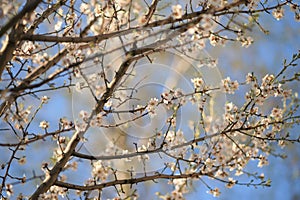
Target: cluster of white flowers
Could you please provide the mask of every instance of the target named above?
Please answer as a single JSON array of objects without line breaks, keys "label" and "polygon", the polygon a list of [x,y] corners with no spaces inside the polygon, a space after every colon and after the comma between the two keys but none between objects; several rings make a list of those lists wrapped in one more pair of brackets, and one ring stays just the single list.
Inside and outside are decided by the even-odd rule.
[{"label": "cluster of white flowers", "polygon": [[167,106],[167,110],[168,109],[172,108],[172,106],[177,104],[184,105],[186,102],[186,98],[182,90],[178,88],[174,91],[175,90],[171,90],[168,92],[164,92],[161,94],[162,100],[162,102]]},{"label": "cluster of white flowers", "polygon": [[278,120],[282,119],[283,115],[283,110],[278,108],[273,108],[270,116],[276,120]]},{"label": "cluster of white flowers", "polygon": [[269,163],[266,157],[262,155],[260,155],[259,158],[259,162],[257,166],[261,168],[262,167],[268,165]]},{"label": "cluster of white flowers", "polygon": [[89,115],[89,113],[87,111],[83,110],[82,109],[79,113],[80,120],[81,119],[84,121],[86,121]]},{"label": "cluster of white flowers", "polygon": [[211,14],[207,14],[203,15],[201,22],[201,26],[204,30],[205,31],[211,30],[214,24],[213,17]]},{"label": "cluster of white flowers", "polygon": [[90,123],[91,127],[100,127],[102,124],[102,120],[103,118],[102,113],[97,114],[93,119],[92,119]]},{"label": "cluster of white flowers", "polygon": [[147,109],[150,117],[152,117],[156,115],[155,110],[157,106],[159,101],[158,100],[157,98],[151,98],[149,102],[148,101]]},{"label": "cluster of white flowers", "polygon": [[171,149],[172,146],[178,145],[183,143],[186,142],[185,136],[181,130],[177,130],[179,131],[170,131],[167,133],[166,134],[165,143],[163,147],[164,150],[168,150],[172,155],[174,155],[182,157],[186,154],[187,148],[188,147],[183,147],[172,150]]},{"label": "cluster of white flowers", "polygon": [[253,41],[252,37],[248,36],[249,37],[246,37],[242,35],[238,37],[237,40],[238,41],[240,41],[242,46],[247,48],[248,47],[253,43]]},{"label": "cluster of white flowers", "polygon": [[293,90],[287,89],[283,89],[281,84],[279,83],[274,82],[275,80],[275,76],[273,75],[268,74],[263,77],[261,85],[258,84],[255,77],[250,74],[249,73],[246,77],[246,83],[252,83],[252,87],[251,91],[246,93],[246,99],[249,100],[253,97],[255,99],[258,105],[263,105],[266,99],[267,99],[272,96],[278,96],[286,98],[286,99],[291,97],[292,91]]},{"label": "cluster of white flowers", "polygon": [[67,189],[65,188],[60,187],[56,186],[51,186],[47,193],[41,194],[39,197],[39,199],[49,200],[50,199],[59,199],[59,195],[62,199],[63,198],[65,197],[67,193]]},{"label": "cluster of white flowers", "polygon": [[29,41],[25,41],[22,45],[22,46],[21,48],[23,53],[28,55],[32,55],[31,54],[37,47],[33,42]]},{"label": "cluster of white flowers", "polygon": [[60,119],[60,126],[62,130],[71,128],[72,126],[73,128],[73,122],[68,120],[68,119],[64,117]]},{"label": "cluster of white flowers", "polygon": [[238,89],[239,85],[238,81],[231,81],[231,80],[228,76],[227,78],[222,80],[221,87],[221,89],[225,92],[229,94],[234,94],[234,92]]},{"label": "cluster of white flowers", "polygon": [[89,14],[91,12],[90,9],[90,4],[84,3],[83,2],[80,6],[80,11],[84,14]]},{"label": "cluster of white flowers", "polygon": [[[139,161],[150,161],[150,158],[148,154],[141,154],[143,155],[139,155],[138,158]],[[146,146],[144,145],[140,145],[142,146],[138,147],[138,152],[144,152],[148,150]]]},{"label": "cluster of white flowers", "polygon": [[171,180],[167,183],[174,186],[174,190],[170,193],[164,195],[160,194],[162,193],[156,192],[156,195],[162,199],[168,199],[181,200],[185,199],[183,195],[184,194],[188,192],[187,184],[188,184],[187,180],[185,179],[173,179],[175,180]]},{"label": "cluster of white flowers", "polygon": [[258,79],[253,75],[255,74],[249,73],[246,75],[246,83],[248,84],[253,83]]},{"label": "cluster of white flowers", "polygon": [[170,93],[171,92],[165,92],[161,94],[162,100],[163,98],[163,103],[168,106],[169,109],[172,105],[172,101],[173,97]]},{"label": "cluster of white flowers", "polygon": [[9,119],[10,121],[15,123],[15,128],[21,130],[24,126],[26,124],[30,122],[30,118],[31,114],[32,106],[28,106],[27,108],[23,106],[23,103],[16,112],[11,114],[11,116],[9,115],[5,116],[5,120],[7,120]]},{"label": "cluster of white flowers", "polygon": [[211,34],[210,33],[209,41],[210,39],[210,44],[213,46],[219,45],[224,46],[226,41],[226,37],[223,38],[217,35]]},{"label": "cluster of white flowers", "polygon": [[211,194],[215,197],[219,197],[221,193],[219,189],[220,188],[215,188],[213,189],[212,189],[208,192]]},{"label": "cluster of white flowers", "polygon": [[107,178],[111,173],[111,171],[107,164],[100,160],[98,161],[93,163],[92,175],[96,180],[101,182],[106,180]]}]

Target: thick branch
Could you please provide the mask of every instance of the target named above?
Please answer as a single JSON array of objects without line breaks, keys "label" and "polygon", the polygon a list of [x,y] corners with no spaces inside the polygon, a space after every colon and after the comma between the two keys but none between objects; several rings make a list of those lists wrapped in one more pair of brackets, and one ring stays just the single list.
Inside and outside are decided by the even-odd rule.
[{"label": "thick branch", "polygon": [[76,131],[75,133],[68,144],[68,145],[62,157],[49,172],[49,176],[47,176],[43,182],[36,190],[32,195],[30,198],[30,199],[34,200],[38,199],[39,195],[45,193],[55,182],[59,174],[63,168],[69,160],[69,159],[77,145],[80,141],[80,135],[83,133],[79,131]]},{"label": "thick branch", "polygon": [[1,28],[0,33],[0,37],[1,37],[12,27],[16,25],[19,21],[21,19],[28,13],[32,12],[38,5],[38,4],[42,2],[42,0],[27,0],[27,1],[23,9],[16,15],[11,19],[10,19],[8,23]]},{"label": "thick branch", "polygon": [[[20,24],[16,28],[12,30],[9,36],[9,40],[6,47],[0,55],[0,81],[3,72],[8,61],[10,61],[13,56],[13,52],[18,44],[18,42],[23,32],[24,25]],[[2,37],[10,28],[15,26],[19,21],[21,19],[28,13],[32,12],[38,5],[41,1],[42,0],[36,0],[34,1],[28,0],[23,9],[15,16],[3,27],[1,28],[0,33],[0,37]]]},{"label": "thick branch", "polygon": [[127,179],[121,180],[117,180],[109,182],[93,185],[84,186],[61,182],[62,181],[56,181],[54,184],[57,186],[63,187],[65,188],[83,191],[98,190],[100,190],[104,188],[119,185],[123,185],[129,184],[131,185],[136,184],[141,182],[152,181],[158,179],[172,179],[191,178],[198,178],[203,175],[200,171],[199,173],[183,174],[177,175],[157,174],[149,176],[143,176],[145,177]]}]

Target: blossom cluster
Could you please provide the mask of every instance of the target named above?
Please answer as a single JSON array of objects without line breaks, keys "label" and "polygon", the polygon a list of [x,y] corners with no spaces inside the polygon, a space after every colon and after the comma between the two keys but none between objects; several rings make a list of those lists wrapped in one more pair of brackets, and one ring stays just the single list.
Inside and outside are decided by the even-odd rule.
[{"label": "blossom cluster", "polygon": [[234,94],[234,92],[238,89],[239,85],[238,81],[231,81],[231,80],[228,76],[227,78],[222,80],[221,86],[222,90],[229,94]]}]

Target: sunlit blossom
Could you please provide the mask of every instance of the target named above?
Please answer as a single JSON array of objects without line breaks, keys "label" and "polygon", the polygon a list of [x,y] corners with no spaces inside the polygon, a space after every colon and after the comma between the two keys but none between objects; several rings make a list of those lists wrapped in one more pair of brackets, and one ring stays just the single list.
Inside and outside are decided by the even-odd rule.
[{"label": "sunlit blossom", "polygon": [[182,18],[183,11],[182,10],[182,6],[179,4],[175,5],[173,5],[172,8],[172,15],[175,19],[179,19]]}]

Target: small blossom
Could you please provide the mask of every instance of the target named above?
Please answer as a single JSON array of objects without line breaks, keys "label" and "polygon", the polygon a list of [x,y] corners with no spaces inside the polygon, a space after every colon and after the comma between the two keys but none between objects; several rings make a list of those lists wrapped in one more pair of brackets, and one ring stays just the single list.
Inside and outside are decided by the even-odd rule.
[{"label": "small blossom", "polygon": [[278,146],[279,146],[283,149],[286,145],[287,144],[286,141],[283,140],[279,140],[278,142]]},{"label": "small blossom", "polygon": [[13,190],[13,186],[11,184],[7,184],[6,187],[6,192],[8,197],[12,196],[14,192]]},{"label": "small blossom", "polygon": [[141,16],[138,18],[138,23],[141,25],[146,23],[147,21],[147,19],[145,15]]},{"label": "small blossom", "polygon": [[282,92],[282,96],[285,98],[290,98],[292,95],[292,90],[290,89],[288,90],[283,90]]},{"label": "small blossom", "polygon": [[294,18],[296,22],[300,22],[300,14],[299,13],[295,13],[295,14]]},{"label": "small blossom", "polygon": [[253,9],[257,8],[259,1],[257,0],[250,0],[248,3],[248,8],[253,10]]},{"label": "small blossom", "polygon": [[79,117],[84,120],[87,119],[88,115],[88,112],[83,110],[82,109],[79,113]]},{"label": "small blossom", "polygon": [[211,194],[215,197],[219,197],[221,193],[219,189],[217,188],[213,189],[212,189],[208,192]]},{"label": "small blossom", "polygon": [[76,123],[75,129],[80,132],[85,131],[87,126],[87,124],[85,123]]},{"label": "small blossom", "polygon": [[24,165],[26,162],[26,157],[24,156],[22,157],[18,160],[18,162],[20,165]]},{"label": "small blossom", "polygon": [[246,76],[246,83],[248,84],[253,82],[257,79],[256,78],[252,73],[248,73]]},{"label": "small blossom", "polygon": [[73,122],[72,122],[65,118],[60,118],[60,123],[61,129],[68,129],[72,127],[73,126]]},{"label": "small blossom", "polygon": [[36,46],[32,43],[34,42],[28,41],[27,41],[23,43],[22,47],[21,47],[23,52],[26,54],[31,54],[32,53],[35,48],[36,50]]},{"label": "small blossom", "polygon": [[40,122],[40,123],[39,127],[45,129],[47,129],[49,126],[49,122],[48,122],[44,120],[45,121]]},{"label": "small blossom", "polygon": [[237,181],[231,178],[228,178],[228,183],[226,185],[227,188],[232,188],[235,184],[236,182]]},{"label": "small blossom", "polygon": [[79,82],[78,81],[75,85],[75,88],[77,92],[81,93],[82,91],[82,84]]},{"label": "small blossom", "polygon": [[173,97],[170,93],[167,92],[163,92],[161,95],[163,99],[163,103],[169,106],[173,103],[171,101]]},{"label": "small blossom", "polygon": [[262,173],[257,177],[260,178],[262,181],[265,177],[264,173]]},{"label": "small blossom", "polygon": [[225,107],[226,111],[231,111],[234,105],[231,101],[230,103],[226,103]]},{"label": "small blossom", "polygon": [[210,39],[210,43],[212,46],[216,46],[219,42],[220,38],[219,37],[212,34],[211,34],[209,38]]},{"label": "small blossom", "polygon": [[243,173],[242,169],[237,169],[235,173],[235,176],[239,176],[243,174],[244,172]]},{"label": "small blossom", "polygon": [[150,108],[157,106],[158,102],[158,99],[156,98],[151,98],[148,104],[148,107],[152,107]]},{"label": "small blossom", "polygon": [[212,159],[211,158],[207,158],[205,162],[205,166],[210,169],[211,168],[212,168],[214,163]]},{"label": "small blossom", "polygon": [[196,27],[192,27],[187,30],[187,34],[192,35],[194,35],[197,30],[197,28]]},{"label": "small blossom", "polygon": [[267,158],[264,156],[260,155],[259,158],[259,162],[257,166],[261,168],[262,167],[269,164]]},{"label": "small blossom", "polygon": [[97,4],[94,9],[95,16],[97,17],[101,15],[102,11],[101,5],[99,4]]},{"label": "small blossom", "polygon": [[280,20],[282,17],[283,19],[284,14],[284,10],[283,7],[280,7],[278,8],[274,10],[273,9],[272,15],[273,15],[275,19]]},{"label": "small blossom", "polygon": [[89,14],[90,13],[89,4],[83,3],[80,5],[80,11],[85,14]]},{"label": "small blossom", "polygon": [[262,80],[262,86],[265,87],[271,84],[274,79],[275,79],[274,75],[270,74],[267,74],[267,76],[266,74]]},{"label": "small blossom", "polygon": [[283,113],[282,109],[277,108],[273,108],[270,116],[276,119],[277,120],[281,119],[283,114]]},{"label": "small blossom", "polygon": [[42,103],[44,104],[48,103],[48,100],[51,99],[47,96],[43,96],[41,99]]},{"label": "small blossom", "polygon": [[258,113],[258,109],[260,109],[258,107],[254,107],[250,109],[250,114],[252,114],[253,115]]},{"label": "small blossom", "polygon": [[182,17],[182,12],[183,14],[182,7],[182,6],[178,4],[177,5],[173,5],[172,8],[172,16],[176,19],[181,19]]},{"label": "small blossom", "polygon": [[157,113],[155,113],[155,109],[158,104],[158,99],[156,98],[151,98],[149,102],[148,103],[147,109],[151,118],[152,117]]},{"label": "small blossom", "polygon": [[293,13],[294,12],[297,10],[297,5],[295,4],[290,4],[290,9]]},{"label": "small blossom", "polygon": [[77,171],[78,166],[78,162],[75,161],[70,164],[70,169],[74,171]]},{"label": "small blossom", "polygon": [[214,21],[212,19],[213,16],[210,14],[204,14],[202,18],[202,22],[201,20],[202,24],[203,22],[202,26],[204,30],[210,30],[212,28]]},{"label": "small blossom", "polygon": [[110,174],[108,166],[107,168],[104,163],[102,163],[104,162],[100,160],[98,161],[94,163],[93,162],[92,176],[96,178],[96,179],[100,181],[104,181],[106,180],[108,175]]},{"label": "small blossom", "polygon": [[54,29],[56,31],[60,31],[60,30],[62,26],[62,21],[59,21],[55,24]]},{"label": "small blossom", "polygon": [[209,41],[210,39],[210,44],[213,46],[220,45],[224,45],[226,40],[225,39],[220,37],[216,35],[210,34]]},{"label": "small blossom", "polygon": [[202,88],[204,86],[204,82],[202,78],[194,78],[190,80],[193,82],[191,83],[193,83],[195,88]]},{"label": "small blossom", "polygon": [[[143,154],[139,156],[138,155],[138,160],[141,161],[146,161],[150,160],[150,158],[148,154]],[[146,146],[145,145],[141,145],[143,146],[138,147],[137,151],[140,152],[144,152],[148,150]]]},{"label": "small blossom", "polygon": [[242,47],[246,47],[247,48],[253,43],[253,39],[251,37],[247,37],[241,36],[242,37],[238,37],[237,40],[241,42]]}]

